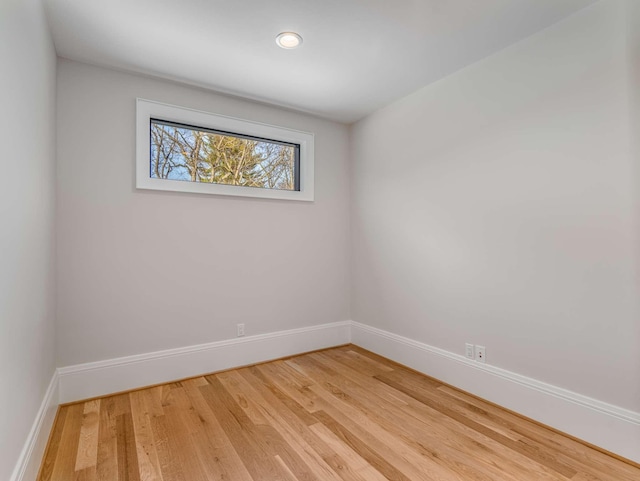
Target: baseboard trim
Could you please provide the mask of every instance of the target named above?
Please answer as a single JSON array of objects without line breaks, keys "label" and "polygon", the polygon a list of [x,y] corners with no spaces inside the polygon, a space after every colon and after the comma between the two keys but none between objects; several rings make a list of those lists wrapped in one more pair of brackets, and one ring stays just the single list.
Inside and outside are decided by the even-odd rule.
[{"label": "baseboard trim", "polygon": [[33,459],[39,464],[46,439],[54,417],[50,414],[52,406],[105,395],[256,363],[349,343],[362,347],[527,417],[634,462],[640,463],[640,413],[613,405],[488,364],[481,364],[467,359],[463,356],[393,333],[352,321],[332,323],[143,354],[59,368],[52,380],[11,481],[23,481],[32,470]]},{"label": "baseboard trim", "polygon": [[488,364],[481,364],[454,353],[386,331],[356,322],[351,322],[352,343],[402,364],[544,424],[635,462],[640,462],[640,413],[632,411],[613,405]]},{"label": "baseboard trim", "polygon": [[59,388],[59,376],[57,370],[55,370],[36,416],[33,424],[17,462],[11,477],[9,481],[30,481],[36,479],[47,444],[53,424],[58,406]]},{"label": "baseboard trim", "polygon": [[350,320],[221,341],[118,358],[58,368],[59,380],[59,403],[67,403],[175,380],[298,354],[304,352],[350,343]]}]

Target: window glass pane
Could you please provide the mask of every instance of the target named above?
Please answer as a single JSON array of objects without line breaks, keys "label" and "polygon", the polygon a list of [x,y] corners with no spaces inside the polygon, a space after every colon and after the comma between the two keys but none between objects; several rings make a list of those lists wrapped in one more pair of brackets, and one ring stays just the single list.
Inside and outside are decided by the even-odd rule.
[{"label": "window glass pane", "polygon": [[220,184],[283,190],[299,191],[299,145],[237,134],[206,129],[152,119],[150,125],[151,130],[150,143],[150,178],[191,182]]}]

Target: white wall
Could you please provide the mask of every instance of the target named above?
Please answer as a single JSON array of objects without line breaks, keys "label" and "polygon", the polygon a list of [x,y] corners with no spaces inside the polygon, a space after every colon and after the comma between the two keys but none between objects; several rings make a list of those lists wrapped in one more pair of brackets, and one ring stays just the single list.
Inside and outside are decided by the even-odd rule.
[{"label": "white wall", "polygon": [[46,24],[43,10],[39,0],[4,0],[0,5],[0,107],[0,143],[2,147],[0,185],[0,383],[2,390],[0,397],[0,479],[9,479],[25,443],[54,371],[54,254],[55,116],[55,54]]},{"label": "white wall", "polygon": [[638,304],[640,245],[638,238],[638,157],[631,155],[630,115],[629,96],[640,84],[629,82],[625,1],[603,1],[546,30],[403,99],[352,126],[353,174],[353,319],[462,355],[465,341],[486,346],[488,363],[625,408],[640,411],[640,315]]},{"label": "white wall", "polygon": [[[246,336],[349,319],[349,249],[347,156],[348,130],[344,125],[168,82],[94,67],[61,59],[58,68],[58,311],[58,366],[63,366],[232,338],[236,336],[236,323],[246,323]],[[315,203],[143,191],[134,189],[135,101],[137,97],[298,129],[315,133]]]}]

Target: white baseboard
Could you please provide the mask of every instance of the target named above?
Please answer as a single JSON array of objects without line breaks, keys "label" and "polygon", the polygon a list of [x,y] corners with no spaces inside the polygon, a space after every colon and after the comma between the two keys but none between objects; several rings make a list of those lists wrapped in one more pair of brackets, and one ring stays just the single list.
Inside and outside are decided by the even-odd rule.
[{"label": "white baseboard", "polygon": [[58,372],[55,370],[49,385],[23,448],[21,452],[11,477],[9,481],[31,481],[36,479],[53,424],[57,410],[58,404],[58,393],[59,381]]},{"label": "white baseboard", "polygon": [[635,412],[609,404],[487,364],[478,363],[459,355],[401,336],[356,322],[351,322],[352,343],[490,401],[542,423],[636,462],[640,462],[640,413]]},{"label": "white baseboard", "polygon": [[60,404],[175,380],[297,354],[308,351],[350,343],[350,321],[339,322],[233,339],[95,362],[58,368],[59,380]]},{"label": "white baseboard", "polygon": [[57,402],[64,403],[184,378],[344,344],[350,342],[545,424],[636,462],[640,462],[640,414],[490,365],[477,363],[459,355],[386,331],[351,321],[340,322],[246,337],[59,368],[53,378],[11,480],[24,481],[35,479],[53,421]]}]

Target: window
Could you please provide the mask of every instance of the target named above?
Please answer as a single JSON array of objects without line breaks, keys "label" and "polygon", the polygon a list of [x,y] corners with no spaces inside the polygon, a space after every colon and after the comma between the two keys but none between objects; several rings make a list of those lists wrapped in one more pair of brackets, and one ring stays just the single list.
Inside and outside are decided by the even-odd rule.
[{"label": "window", "polygon": [[136,188],[147,189],[309,201],[313,201],[313,134],[144,100],[137,99],[137,143]]}]

